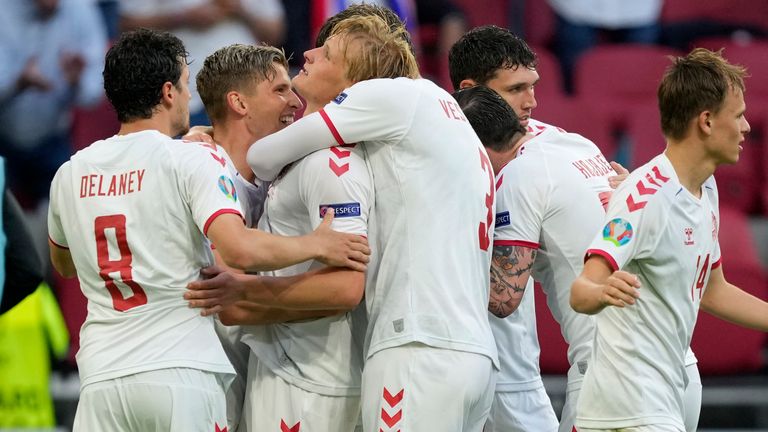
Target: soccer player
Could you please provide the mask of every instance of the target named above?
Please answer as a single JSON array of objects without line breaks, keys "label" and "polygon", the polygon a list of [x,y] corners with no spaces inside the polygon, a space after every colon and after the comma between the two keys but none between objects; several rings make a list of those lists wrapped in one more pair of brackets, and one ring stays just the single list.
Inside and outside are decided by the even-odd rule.
[{"label": "soccer player", "polygon": [[[360,305],[364,289],[364,274],[353,270],[325,268],[314,276],[318,286],[309,287],[306,299],[276,303],[269,307],[243,302],[224,310],[222,318],[228,323],[247,324],[266,324],[245,329],[243,339],[253,352],[249,362],[243,423],[246,430],[255,431],[299,427],[320,431],[352,431],[357,424],[360,411],[360,383],[362,371],[362,340],[364,336],[364,309]],[[369,175],[360,147],[320,150],[287,167],[282,175],[270,186],[265,212],[258,225],[264,231],[287,235],[300,235],[310,232],[320,223],[327,208],[335,209],[334,229],[367,236],[367,219],[374,197]],[[197,81],[207,107],[217,107],[230,115],[222,115],[209,108],[217,140],[228,141],[234,130],[266,128],[270,133],[280,129],[293,120],[291,104],[299,101],[291,89],[285,57],[276,48],[235,45],[221,49],[207,58]],[[332,81],[330,89],[320,78],[310,85],[302,85],[306,80],[298,80],[299,89],[308,102],[306,113],[316,111],[344,88]],[[267,134],[240,134],[235,160],[245,166],[251,179],[255,176],[245,162],[245,152],[253,141]],[[308,262],[268,273],[269,276],[293,276],[324,267],[320,263]],[[255,85],[254,70],[261,70],[260,84]]]},{"label": "soccer player", "polygon": [[78,276],[90,311],[81,331],[81,348],[77,355],[82,388],[74,430],[209,431],[226,426],[224,391],[233,371],[215,334],[212,320],[187,307],[181,295],[187,284],[198,277],[199,269],[211,264],[210,246],[203,239],[209,237],[228,266],[243,268],[277,268],[321,257],[324,262],[364,269],[368,248],[359,236],[330,232],[330,217],[314,234],[297,238],[284,238],[244,228],[237,194],[222,154],[214,146],[183,143],[170,138],[188,130],[189,74],[184,46],[179,39],[167,33],[142,30],[125,33],[107,53],[104,74],[105,89],[122,125],[117,135],[80,151],[60,168],[52,184],[49,217],[50,254],[54,266],[64,277]]},{"label": "soccer player", "polygon": [[[461,89],[453,94],[487,151],[496,176],[497,215],[494,236],[494,255],[491,270],[491,292],[504,289],[509,283],[525,287],[504,304],[498,301],[492,304],[489,320],[493,331],[499,353],[500,369],[491,413],[485,426],[484,432],[502,431],[507,432],[522,431],[557,431],[558,421],[542,382],[539,371],[539,344],[536,332],[536,321],[532,278],[526,276],[526,280],[519,280],[517,276],[507,274],[506,269],[515,264],[516,257],[497,257],[510,246],[504,246],[508,240],[515,238],[514,232],[510,232],[510,212],[506,210],[511,188],[507,171],[512,168],[510,162],[519,154],[524,143],[533,138],[520,123],[514,111],[505,100],[494,91],[482,85]],[[501,310],[506,303],[511,313]]]},{"label": "soccer player", "polygon": [[[547,297],[547,303],[568,345],[569,370],[565,404],[561,416],[559,432],[572,432],[578,393],[589,358],[594,325],[591,317],[576,314],[569,306],[570,285],[582,268],[583,252],[591,238],[591,233],[600,226],[604,213],[603,207],[611,193],[609,179],[617,174],[592,141],[530,118],[532,111],[537,105],[534,88],[539,79],[536,69],[536,57],[526,43],[508,30],[493,26],[483,26],[470,31],[453,46],[449,55],[449,69],[455,89],[483,84],[499,93],[515,111],[521,124],[537,138],[524,145],[525,151],[504,170],[503,183],[505,191],[503,205],[497,205],[497,226],[503,226],[503,237],[494,243],[493,270],[498,283],[491,294],[490,310],[496,317],[503,318],[513,313],[525,290],[530,275],[540,282]],[[525,425],[539,420],[516,408],[519,404],[504,403],[505,398],[525,398],[524,394],[510,394],[525,391],[534,400],[544,404],[543,389],[537,364],[534,369],[527,359],[532,355],[509,348],[505,351],[511,358],[504,360],[497,387],[497,409],[492,414],[497,424],[503,425],[514,421]],[[497,341],[520,338],[514,334],[520,329],[503,320],[499,323],[494,316],[492,320]],[[525,376],[520,375],[522,365],[530,365]],[[535,321],[529,321],[529,330],[535,334]],[[505,365],[515,371],[513,376],[507,376]],[[550,404],[539,405],[539,410],[546,411]],[[534,430],[532,424],[522,430]]]},{"label": "soccer player", "polygon": [[[365,298],[369,318],[362,388],[363,426],[366,431],[401,429],[406,430],[481,431],[492,400],[496,352],[487,317],[490,257],[490,238],[494,212],[494,174],[482,145],[451,96],[427,80],[419,79],[415,59],[403,37],[404,28],[393,30],[378,17],[352,17],[337,24],[321,49],[307,56],[301,80],[321,76],[349,83],[349,87],[321,110],[260,141],[249,149],[249,162],[259,178],[273,179],[284,164],[315,150],[334,145],[362,143],[373,177],[376,199],[369,238],[377,253],[368,275]],[[271,158],[256,160],[262,154],[269,154]]]},{"label": "soccer player", "polygon": [[737,163],[744,135],[751,130],[745,115],[743,68],[729,64],[717,53],[698,48],[685,56],[675,59],[664,75],[658,90],[658,101],[667,148],[664,152],[633,172],[612,196],[603,224],[589,247],[583,271],[573,284],[570,303],[576,311],[596,315],[594,350],[581,392],[576,423],[579,430],[684,431],[684,393],[686,385],[685,356],[689,346],[699,307],[714,315],[743,326],[768,331],[768,304],[726,281],[720,261],[718,194],[713,174],[719,165]]}]

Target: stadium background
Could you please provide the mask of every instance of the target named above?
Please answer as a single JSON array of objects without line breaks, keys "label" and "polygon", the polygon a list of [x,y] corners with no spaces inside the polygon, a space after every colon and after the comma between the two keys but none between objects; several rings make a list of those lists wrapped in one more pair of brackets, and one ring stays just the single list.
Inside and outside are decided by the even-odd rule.
[{"label": "stadium background", "polygon": [[[609,159],[618,160],[630,169],[641,165],[664,148],[655,101],[655,89],[670,55],[680,54],[695,46],[724,50],[725,58],[748,67],[751,76],[746,80],[747,117],[752,127],[738,165],[720,168],[716,174],[721,195],[721,242],[725,274],[731,281],[763,299],[768,299],[768,173],[768,42],[768,0],[665,0],[658,23],[661,30],[659,41],[652,45],[614,43],[609,32],[601,33],[597,45],[580,57],[572,70],[572,91],[565,91],[564,75],[554,51],[558,20],[546,0],[417,0],[418,5],[401,0],[395,3],[418,7],[419,15],[408,21],[417,46],[422,73],[450,91],[446,48],[462,31],[478,25],[493,24],[509,28],[524,37],[538,54],[541,83],[535,90],[539,106],[533,114],[537,119],[583,135],[594,141]],[[768,336],[759,332],[744,330],[701,313],[692,344],[697,355],[704,385],[700,431],[768,431]],[[54,361],[51,388],[56,414],[57,430],[68,431],[76,408],[79,383],[73,358],[77,345],[77,332],[85,316],[85,302],[75,281],[65,281],[52,274],[50,280],[71,336],[71,348],[64,358]],[[567,366],[564,342],[537,288],[537,314],[542,372],[556,412],[562,407]],[[330,13],[328,2],[320,0],[282,0],[286,19],[284,47],[293,67],[301,67],[303,51],[310,47],[316,13]],[[93,107],[73,110],[73,151],[117,132],[118,122],[105,100]],[[43,253],[45,246],[45,212],[18,192]],[[118,0],[82,0],[96,2],[103,15],[111,40],[118,34],[119,6]],[[13,346],[5,346],[3,352],[17,351]]]}]

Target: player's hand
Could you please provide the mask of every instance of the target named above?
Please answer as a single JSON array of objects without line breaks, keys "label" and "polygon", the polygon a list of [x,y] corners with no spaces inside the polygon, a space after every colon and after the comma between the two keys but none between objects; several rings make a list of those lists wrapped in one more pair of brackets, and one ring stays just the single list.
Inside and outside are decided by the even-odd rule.
[{"label": "player's hand", "polygon": [[216,144],[213,138],[214,134],[213,126],[203,126],[199,125],[197,126],[193,126],[182,138],[182,140],[192,142],[202,142],[210,144]]},{"label": "player's hand", "polygon": [[343,233],[338,232],[331,229],[331,225],[333,218],[333,209],[329,207],[324,215],[323,221],[317,229],[312,233],[308,237],[313,243],[317,251],[315,258],[330,266],[345,267],[359,271],[365,271],[366,265],[369,261],[370,249],[366,238],[360,235]]},{"label": "player's hand", "polygon": [[622,308],[627,305],[634,305],[637,299],[640,295],[639,289],[641,285],[640,281],[637,275],[632,274],[625,271],[619,270],[610,275],[602,287],[601,302],[603,306],[614,306]]},{"label": "player's hand", "polygon": [[225,271],[218,267],[214,266],[201,270],[202,280],[190,282],[187,286],[188,291],[184,293],[184,299],[188,301],[189,307],[202,309],[201,316],[207,316],[215,314],[219,312],[225,307],[233,304],[238,301],[245,299],[245,287],[241,275]]},{"label": "player's hand", "polygon": [[617,172],[617,176],[612,176],[608,178],[609,184],[612,189],[615,189],[628,177],[629,173],[627,169],[617,162],[611,160],[610,164],[613,169]]}]

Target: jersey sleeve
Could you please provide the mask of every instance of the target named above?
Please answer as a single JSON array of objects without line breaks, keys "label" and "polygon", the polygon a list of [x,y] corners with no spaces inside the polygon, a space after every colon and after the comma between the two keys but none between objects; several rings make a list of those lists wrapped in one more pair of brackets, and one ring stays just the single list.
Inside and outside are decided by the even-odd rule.
[{"label": "jersey sleeve", "polygon": [[66,162],[57,172],[51,184],[47,222],[48,228],[48,235],[51,242],[55,245],[62,248],[68,249],[68,243],[63,228],[60,211],[61,202],[66,202],[65,198],[61,196],[61,183],[65,177],[70,168],[70,162]]},{"label": "jersey sleeve", "polygon": [[604,257],[609,263],[614,271],[621,269],[631,260],[637,260],[649,257],[660,239],[660,235],[667,223],[667,216],[662,202],[656,201],[642,208],[631,207],[626,200],[632,191],[634,181],[627,179],[612,196],[607,209],[603,227],[595,236],[586,253],[586,258],[592,255],[599,255]]},{"label": "jersey sleeve", "polygon": [[177,176],[183,198],[189,207],[194,221],[200,230],[207,235],[208,228],[214,219],[223,214],[236,214],[242,218],[243,213],[235,186],[227,168],[227,160],[215,145],[211,145],[200,143],[181,143],[177,152],[179,156],[176,161]]},{"label": "jersey sleeve", "polygon": [[319,113],[339,145],[368,141],[398,141],[410,128],[418,92],[409,85],[412,81],[405,79],[375,79],[358,83],[341,93],[331,102],[324,107]]},{"label": "jersey sleeve", "polygon": [[509,163],[501,172],[497,179],[497,204],[496,223],[494,233],[494,246],[521,246],[535,249],[539,249],[539,242],[542,225],[547,209],[549,190],[549,176],[542,170],[543,164],[538,168],[533,169],[532,160],[516,159]]},{"label": "jersey sleeve", "polygon": [[380,79],[360,82],[345,90],[321,110],[305,117],[286,128],[259,140],[250,147],[247,156],[248,164],[259,179],[267,181],[274,180],[284,166],[315,151],[333,146],[369,140],[378,140],[401,136],[409,126],[415,104],[399,97],[413,98],[413,95],[404,95],[403,83],[398,83],[391,79]]},{"label": "jersey sleeve", "polygon": [[330,208],[334,208],[334,219],[331,227],[337,231],[367,236],[368,219],[373,200],[373,187],[365,162],[359,150],[347,147],[336,147],[311,154],[306,160],[302,168],[300,183],[301,187],[300,194],[311,220],[312,229],[316,229],[321,223],[326,210]]}]

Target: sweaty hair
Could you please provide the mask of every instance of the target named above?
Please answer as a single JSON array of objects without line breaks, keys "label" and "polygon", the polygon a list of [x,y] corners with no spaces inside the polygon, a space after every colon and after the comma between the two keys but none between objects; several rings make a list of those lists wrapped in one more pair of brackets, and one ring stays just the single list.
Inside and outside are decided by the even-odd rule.
[{"label": "sweaty hair", "polygon": [[[390,30],[395,31],[401,28],[405,28],[404,24],[397,14],[389,8],[374,4],[364,3],[353,4],[331,17],[327,19],[319,31],[315,43],[315,47],[321,47],[332,33],[334,28],[339,22],[352,17],[373,16],[377,16],[384,20],[389,26]],[[415,57],[415,52],[411,38],[409,33],[406,31],[401,33],[401,36],[408,46],[411,52]]]},{"label": "sweaty hair", "polygon": [[523,67],[533,70],[537,65],[536,55],[529,47],[526,42],[510,31],[493,25],[486,25],[470,30],[455,43],[450,50],[448,58],[450,78],[454,89],[458,89],[461,81],[467,79],[473,80],[478,84],[485,84],[494,77],[499,69],[511,69],[515,70],[519,67]]},{"label": "sweaty hair", "polygon": [[707,110],[717,113],[722,107],[728,93],[731,89],[745,91],[743,78],[747,75],[745,68],[728,63],[721,55],[720,51],[713,52],[703,48],[696,48],[684,57],[673,58],[673,64],[668,67],[658,88],[658,100],[662,131],[666,137],[679,140],[685,137],[690,122],[702,112]]},{"label": "sweaty hair", "polygon": [[223,120],[227,111],[226,94],[230,91],[246,92],[252,89],[262,81],[274,79],[277,73],[277,65],[283,66],[288,71],[288,63],[283,51],[272,46],[261,46],[233,44],[216,51],[205,59],[203,66],[196,78],[197,88],[205,107],[208,117],[214,122]]},{"label": "sweaty hair", "polygon": [[343,42],[342,47],[342,54],[347,65],[346,78],[354,83],[369,79],[380,78],[395,78],[399,77],[418,78],[419,74],[417,63],[413,54],[405,41],[403,34],[407,32],[403,26],[393,29],[381,18],[377,16],[354,16],[339,22],[333,29],[331,36],[341,38]]},{"label": "sweaty hair", "polygon": [[472,127],[484,146],[498,152],[503,152],[512,148],[526,133],[526,129],[521,125],[515,112],[501,96],[493,90],[485,86],[478,85],[457,91],[452,95],[459,104]]},{"label": "sweaty hair", "polygon": [[106,96],[114,108],[121,123],[151,118],[154,108],[161,102],[163,85],[168,81],[180,89],[179,80],[188,54],[181,40],[169,33],[145,29],[139,29],[134,31],[124,32],[106,54],[103,77]]}]

